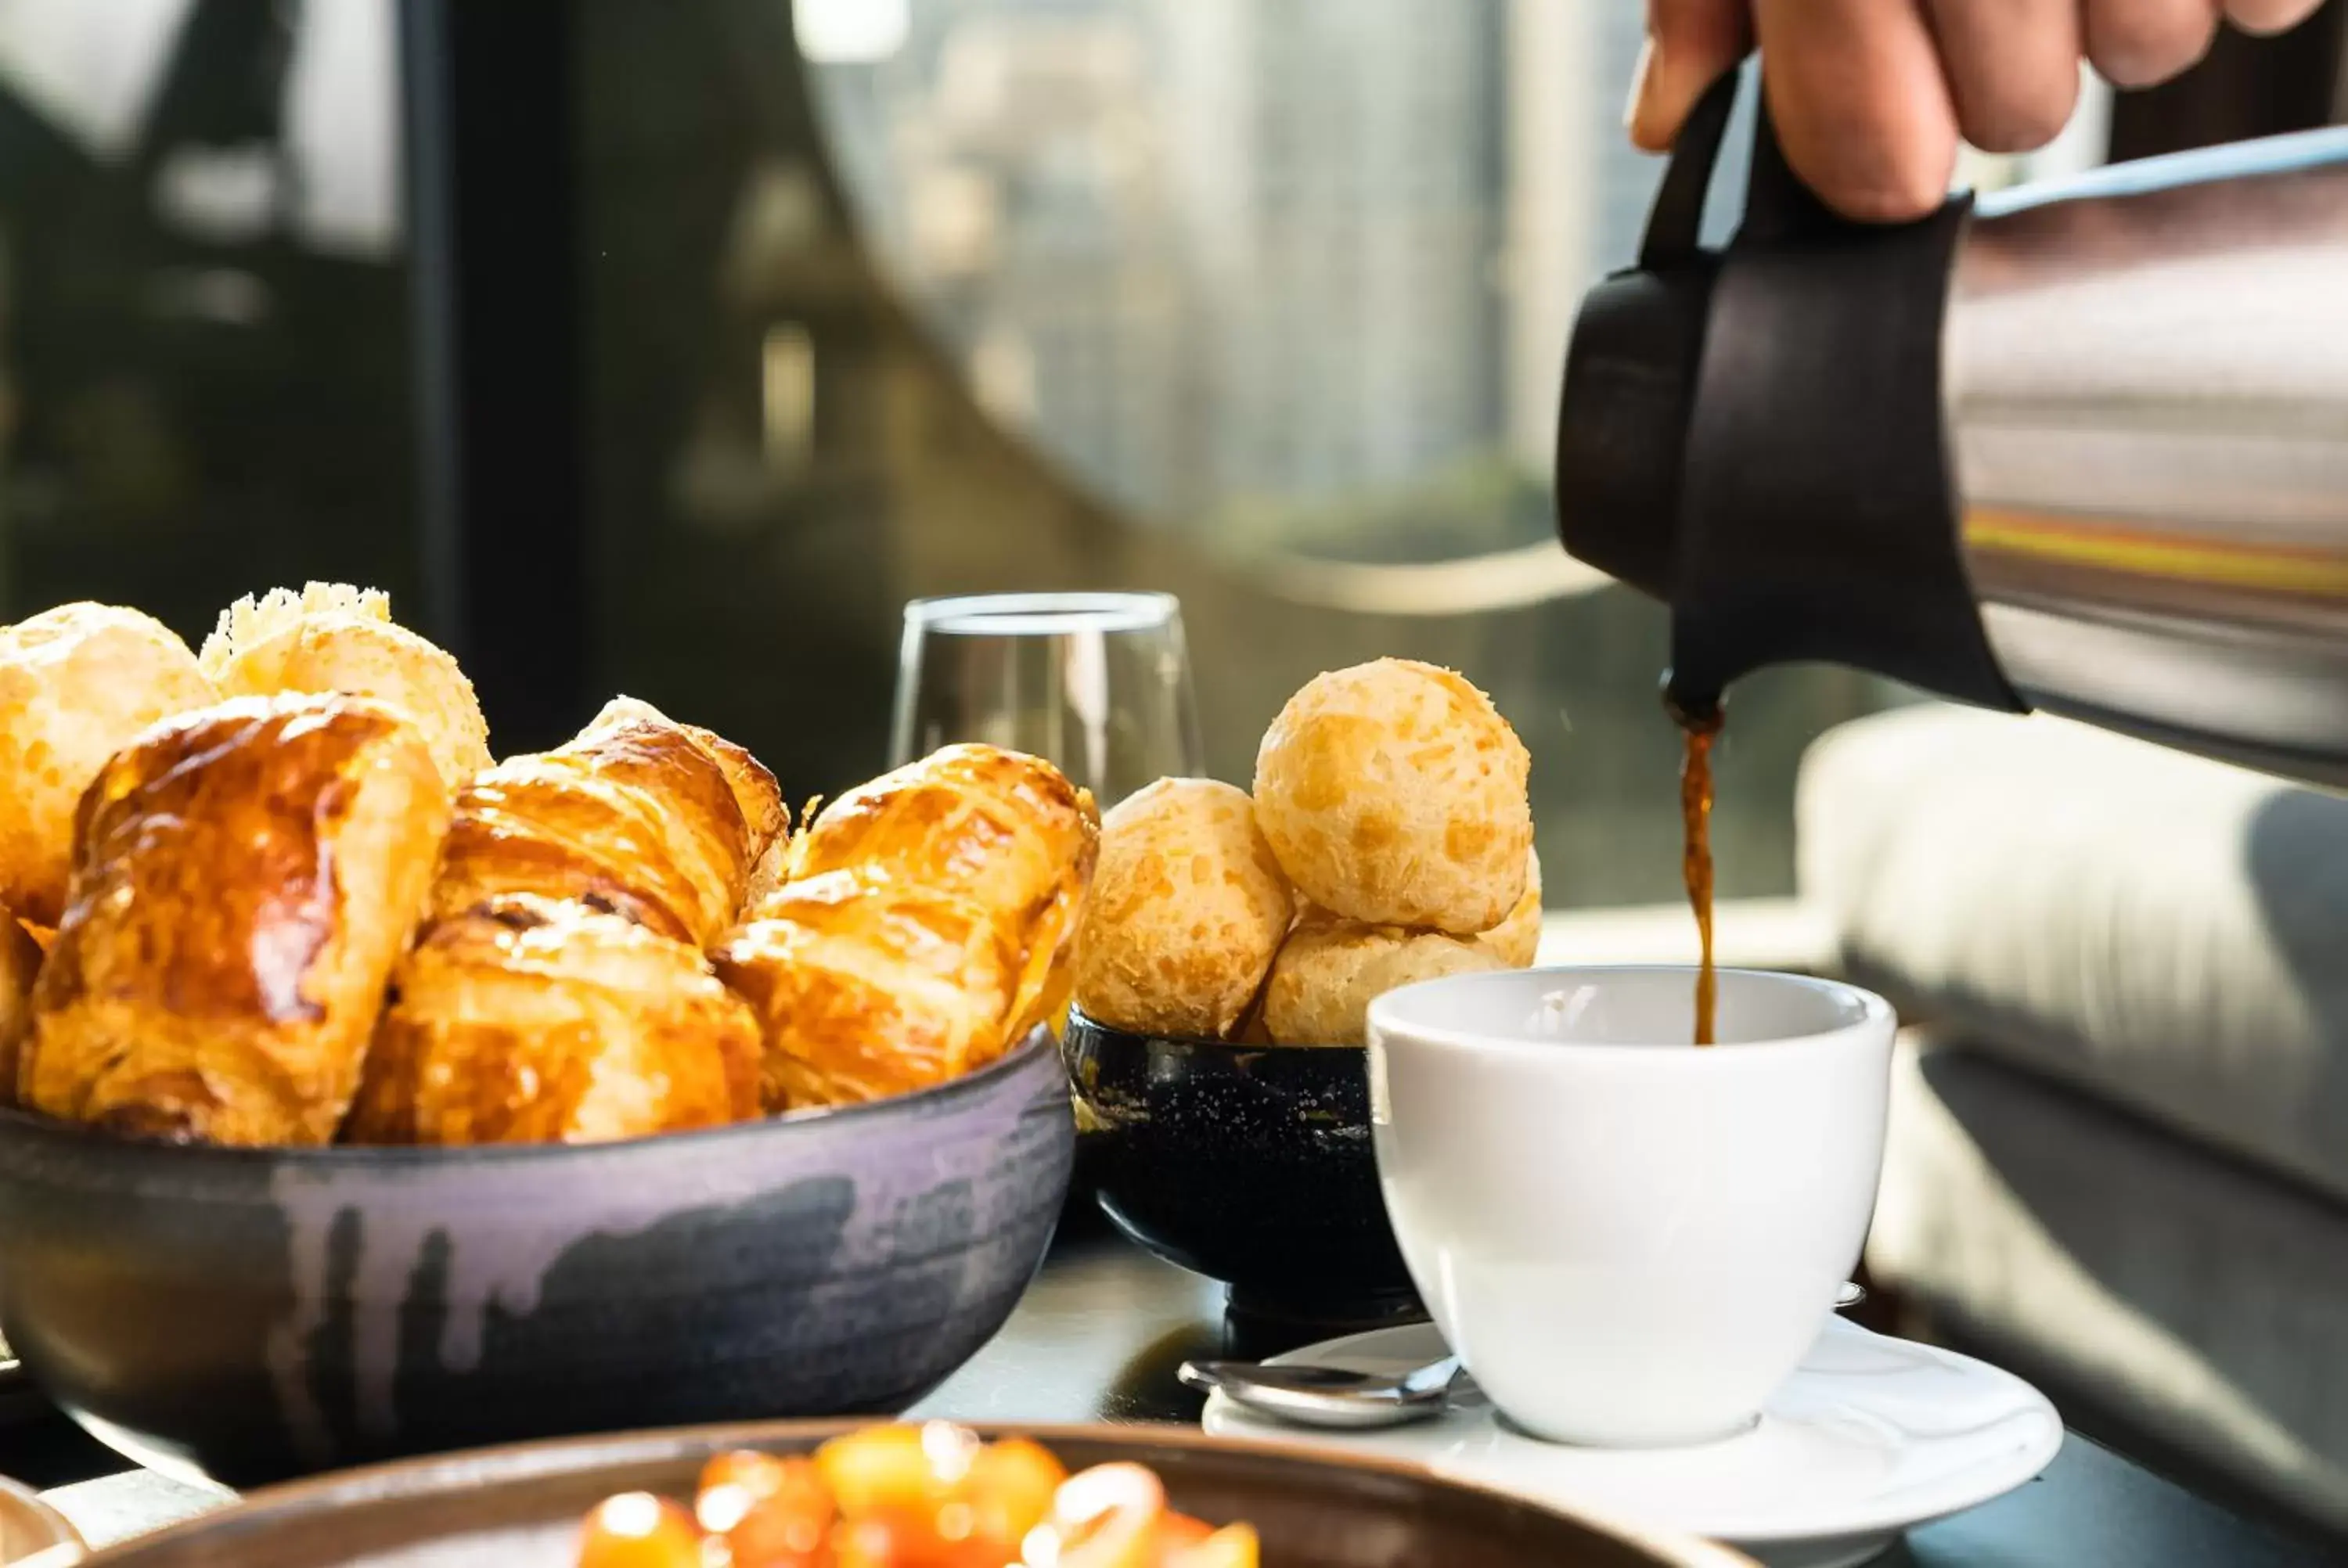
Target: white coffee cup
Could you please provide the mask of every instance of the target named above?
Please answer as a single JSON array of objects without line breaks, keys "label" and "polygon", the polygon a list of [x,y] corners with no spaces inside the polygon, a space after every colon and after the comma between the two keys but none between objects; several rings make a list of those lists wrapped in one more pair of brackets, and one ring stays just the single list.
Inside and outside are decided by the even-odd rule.
[{"label": "white coffee cup", "polygon": [[1833,981],[1755,971],[1719,971],[1718,1046],[1693,1046],[1693,967],[1622,967],[1477,973],[1438,979],[1390,992],[1371,1004],[1367,1026],[1375,1146],[1385,1205],[1411,1274],[1445,1337],[1498,1407],[1525,1430],[1551,1440],[1599,1446],[1668,1446],[1719,1440],[1746,1427],[1813,1344],[1859,1256],[1872,1214],[1882,1153],[1894,1013],[1880,997]]}]

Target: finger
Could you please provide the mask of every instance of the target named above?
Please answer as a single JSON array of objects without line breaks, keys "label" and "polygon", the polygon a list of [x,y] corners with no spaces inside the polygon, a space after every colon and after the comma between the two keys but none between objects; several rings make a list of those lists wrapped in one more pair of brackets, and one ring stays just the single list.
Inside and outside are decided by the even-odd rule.
[{"label": "finger", "polygon": [[2197,62],[2207,52],[2219,24],[2219,0],[2085,0],[2084,27],[2088,56],[2097,70],[2116,87],[2130,88],[2153,86],[2172,77]]},{"label": "finger", "polygon": [[2227,0],[2224,8],[2228,19],[2243,31],[2259,35],[2270,35],[2288,30],[2304,21],[2319,8],[2323,0]]},{"label": "finger", "polygon": [[1757,0],[1757,27],[1769,109],[1789,164],[1828,204],[1852,219],[1900,221],[1931,212],[1945,198],[1957,149],[1956,115],[1924,15],[1908,0]]},{"label": "finger", "polygon": [[1751,50],[1752,37],[1747,0],[1649,0],[1647,41],[1635,78],[1626,120],[1633,144],[1648,151],[1668,151],[1698,97]]},{"label": "finger", "polygon": [[1929,14],[1961,131],[1972,145],[1989,152],[2020,152],[2042,147],[2063,130],[2075,104],[2082,50],[2077,0],[1931,0]]}]

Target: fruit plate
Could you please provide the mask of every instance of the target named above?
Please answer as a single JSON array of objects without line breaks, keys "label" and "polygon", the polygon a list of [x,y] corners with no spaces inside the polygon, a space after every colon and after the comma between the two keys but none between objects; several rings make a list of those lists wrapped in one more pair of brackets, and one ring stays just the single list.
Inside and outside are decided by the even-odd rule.
[{"label": "fruit plate", "polygon": [[[626,1436],[562,1440],[414,1460],[259,1491],[237,1507],[158,1532],[91,1560],[110,1568],[572,1568],[582,1517],[606,1495],[640,1489],[684,1498],[708,1456],[733,1448],[802,1451],[853,1425],[835,1422],[717,1426]],[[1005,1428],[1036,1439],[1074,1469],[1118,1460],[1143,1462],[1163,1477],[1173,1506],[1213,1522],[1249,1521],[1261,1533],[1264,1568],[1381,1568],[1395,1563],[1440,1563],[1451,1568],[1739,1568],[1749,1561],[1713,1544],[1616,1525],[1439,1478],[1407,1465],[1215,1440],[1184,1427],[1097,1426]]]}]

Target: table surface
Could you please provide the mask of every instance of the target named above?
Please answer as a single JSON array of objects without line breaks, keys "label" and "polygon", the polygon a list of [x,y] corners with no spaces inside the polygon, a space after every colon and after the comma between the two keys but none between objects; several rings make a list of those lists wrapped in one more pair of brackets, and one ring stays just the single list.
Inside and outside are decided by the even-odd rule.
[{"label": "table surface", "polygon": [[[1093,1234],[1065,1238],[1003,1332],[912,1414],[1019,1422],[1197,1420],[1200,1399],[1175,1380],[1181,1360],[1224,1350],[1220,1287],[1155,1259],[1117,1238]],[[2160,1568],[2166,1564],[2271,1568],[2338,1561],[2336,1552],[2272,1533],[2073,1433],[2045,1475],[2006,1497],[1914,1532],[1878,1562],[1887,1568]],[[0,1471],[41,1487],[97,1546],[224,1505],[229,1498],[134,1470],[53,1414],[0,1432]]]}]

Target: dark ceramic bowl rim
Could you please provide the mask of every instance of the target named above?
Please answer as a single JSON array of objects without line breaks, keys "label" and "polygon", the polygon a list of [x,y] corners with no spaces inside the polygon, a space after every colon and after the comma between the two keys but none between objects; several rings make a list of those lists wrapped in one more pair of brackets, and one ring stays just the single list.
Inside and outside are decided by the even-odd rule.
[{"label": "dark ceramic bowl rim", "polygon": [[425,1164],[547,1163],[625,1152],[710,1147],[771,1135],[792,1129],[879,1118],[922,1105],[947,1104],[979,1094],[1025,1067],[1034,1057],[1058,1050],[1048,1025],[1039,1025],[1022,1043],[987,1065],[942,1084],[857,1104],[802,1109],[710,1128],[581,1143],[492,1143],[460,1145],[229,1145],[172,1142],[115,1133],[8,1107],[0,1107],[0,1138],[27,1131],[87,1146],[231,1163],[310,1164],[362,1169],[405,1169]]},{"label": "dark ceramic bowl rim", "polygon": [[1258,1054],[1272,1052],[1328,1054],[1344,1052],[1366,1053],[1366,1044],[1302,1045],[1278,1042],[1251,1042],[1179,1036],[1123,1028],[1099,1020],[1072,1003],[1068,1013],[1072,1023],[1080,1018],[1086,1026],[1103,1035],[1154,1046],[1169,1046],[1204,1053]]}]

